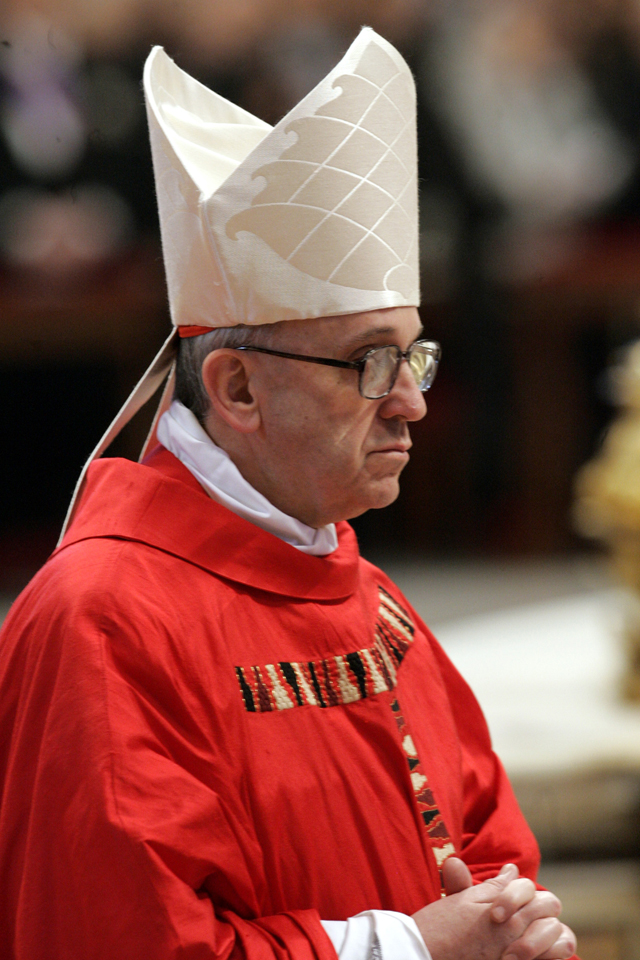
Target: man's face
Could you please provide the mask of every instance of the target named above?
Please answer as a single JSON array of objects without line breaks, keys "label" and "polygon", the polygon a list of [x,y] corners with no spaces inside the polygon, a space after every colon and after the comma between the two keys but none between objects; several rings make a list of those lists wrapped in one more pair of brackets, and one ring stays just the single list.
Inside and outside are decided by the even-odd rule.
[{"label": "man's face", "polygon": [[[426,412],[426,404],[405,361],[401,364],[395,386],[385,398],[368,400],[358,394],[358,372],[254,353],[250,356],[261,409],[261,426],[253,440],[259,472],[249,479],[280,509],[314,527],[357,516],[369,509],[384,507],[395,500],[399,491],[399,475],[409,459],[410,441],[408,423],[422,418]],[[356,361],[374,347],[395,344],[404,351],[419,337],[422,328],[416,308],[392,308],[364,313],[316,320],[292,321],[280,325],[273,348],[306,355]]]}]

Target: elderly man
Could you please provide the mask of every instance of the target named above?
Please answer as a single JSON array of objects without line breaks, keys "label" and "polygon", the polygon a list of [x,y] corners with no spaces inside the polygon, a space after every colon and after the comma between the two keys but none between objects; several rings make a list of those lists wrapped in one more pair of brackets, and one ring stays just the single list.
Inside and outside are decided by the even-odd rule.
[{"label": "elderly man", "polygon": [[[396,960],[563,960],[574,952],[575,937],[558,919],[558,899],[534,886],[538,852],[491,745],[479,706],[426,627],[386,575],[361,559],[347,519],[393,502],[411,444],[408,425],[426,414],[423,394],[435,376],[440,348],[422,338],[418,313],[412,89],[407,67],[390,44],[365,29],[330,76],[273,130],[200,87],[155,49],[145,71],[171,306],[181,345],[172,335],[135,395],[144,398],[177,352],[174,402],[161,405],[157,445],[141,464],[99,459],[90,466],[60,547],[10,611],[0,646],[2,753],[0,940],[4,956],[22,960],[246,958],[250,960]],[[139,402],[134,398],[99,449]]]}]

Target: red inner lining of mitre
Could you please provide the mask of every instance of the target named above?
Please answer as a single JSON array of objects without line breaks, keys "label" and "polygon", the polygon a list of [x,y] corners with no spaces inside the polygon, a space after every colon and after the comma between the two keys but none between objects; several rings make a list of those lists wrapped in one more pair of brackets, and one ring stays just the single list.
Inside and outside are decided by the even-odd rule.
[{"label": "red inner lining of mitre", "polygon": [[184,325],[182,326],[178,326],[178,334],[180,338],[186,338],[208,333],[215,329],[214,327],[193,325]]}]

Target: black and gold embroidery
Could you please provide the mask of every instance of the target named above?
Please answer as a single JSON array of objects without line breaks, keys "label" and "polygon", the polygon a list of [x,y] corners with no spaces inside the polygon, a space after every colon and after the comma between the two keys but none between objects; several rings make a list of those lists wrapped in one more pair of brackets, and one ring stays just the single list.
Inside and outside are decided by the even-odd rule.
[{"label": "black and gold embroidery", "polygon": [[397,670],[413,640],[415,630],[409,614],[379,585],[379,605],[373,645],[367,648],[317,661],[290,662],[286,661],[263,665],[239,666],[235,668],[245,707],[250,712],[264,712],[302,706],[328,707],[347,704],[395,688]]},{"label": "black and gold embroidery", "polygon": [[438,807],[409,730],[402,714],[397,698],[391,705],[401,739],[403,750],[407,759],[412,787],[422,822],[442,879],[441,868],[447,858],[455,853],[455,847],[450,837],[441,813]]}]

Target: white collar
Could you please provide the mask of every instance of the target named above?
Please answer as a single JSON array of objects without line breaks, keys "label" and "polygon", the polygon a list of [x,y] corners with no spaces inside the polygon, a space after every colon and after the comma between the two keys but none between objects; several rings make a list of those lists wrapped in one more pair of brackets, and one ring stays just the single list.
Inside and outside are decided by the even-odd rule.
[{"label": "white collar", "polygon": [[280,538],[305,554],[324,556],[334,551],[338,545],[335,523],[316,529],[280,511],[246,481],[227,453],[215,444],[201,426],[194,414],[181,403],[175,399],[159,421],[157,435],[162,445],[175,455],[199,482],[211,497],[238,515]]}]

